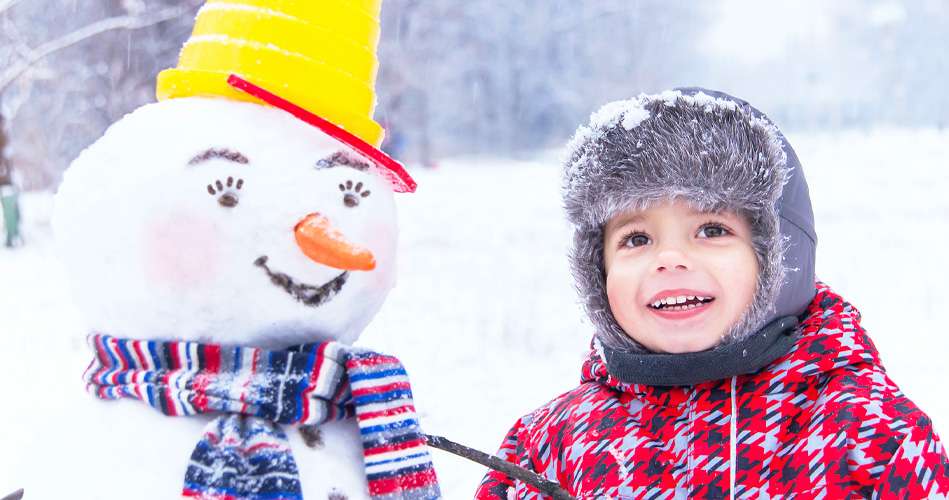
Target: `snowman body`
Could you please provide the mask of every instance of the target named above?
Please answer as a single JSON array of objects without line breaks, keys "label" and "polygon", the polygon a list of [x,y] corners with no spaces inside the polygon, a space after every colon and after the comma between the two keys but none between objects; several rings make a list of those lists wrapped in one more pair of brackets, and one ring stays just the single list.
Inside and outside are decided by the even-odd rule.
[{"label": "snowman body", "polygon": [[[343,144],[282,111],[257,104],[192,96],[144,106],[113,125],[101,139],[84,151],[68,170],[55,201],[53,223],[62,260],[89,331],[127,339],[194,342],[272,349],[319,341],[354,342],[382,304],[394,284],[397,229],[393,192],[385,180]],[[169,417],[137,400],[106,401],[81,394],[59,423],[53,425],[23,463],[26,493],[28,499],[180,499],[187,463],[212,415]],[[283,426],[299,469],[304,499],[356,500],[368,497],[361,442],[355,421],[325,423],[304,439],[299,426]],[[323,243],[330,249],[358,249],[355,267],[351,256],[323,258]],[[299,229],[318,218],[321,235]]]},{"label": "snowman body", "polygon": [[[180,499],[188,461],[205,427],[215,417],[207,415],[188,417],[168,417],[137,401],[99,401],[91,396],[76,400],[64,413],[65,417],[45,431],[24,460],[25,474],[18,474],[24,479],[25,499],[124,500],[161,500]],[[359,431],[354,420],[325,423],[319,427],[320,444],[310,447],[298,431],[300,426],[284,426],[299,470],[304,499],[339,500],[358,500],[368,498]]]}]

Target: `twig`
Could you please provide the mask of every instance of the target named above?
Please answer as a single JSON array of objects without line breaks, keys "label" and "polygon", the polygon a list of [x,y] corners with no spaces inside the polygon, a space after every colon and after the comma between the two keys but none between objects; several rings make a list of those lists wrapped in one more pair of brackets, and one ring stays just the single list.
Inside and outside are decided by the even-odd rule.
[{"label": "twig", "polygon": [[0,499],[1,500],[21,500],[23,496],[24,492],[24,489],[20,489]]},{"label": "twig", "polygon": [[429,446],[442,450],[467,459],[507,475],[512,478],[519,480],[541,491],[556,500],[578,500],[561,488],[559,484],[544,478],[538,474],[496,457],[454,442],[440,436],[426,435],[426,440]]}]

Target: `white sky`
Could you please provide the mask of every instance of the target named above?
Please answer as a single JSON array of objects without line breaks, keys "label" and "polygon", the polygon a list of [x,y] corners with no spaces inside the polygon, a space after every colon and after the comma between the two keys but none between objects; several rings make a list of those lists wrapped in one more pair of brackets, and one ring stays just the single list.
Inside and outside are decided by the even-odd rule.
[{"label": "white sky", "polygon": [[780,58],[795,43],[817,43],[826,38],[832,29],[829,19],[829,12],[832,7],[819,0],[722,0],[707,8],[713,9],[713,17],[719,21],[710,28],[707,42],[701,46],[701,50],[711,57],[749,64],[761,63]]}]

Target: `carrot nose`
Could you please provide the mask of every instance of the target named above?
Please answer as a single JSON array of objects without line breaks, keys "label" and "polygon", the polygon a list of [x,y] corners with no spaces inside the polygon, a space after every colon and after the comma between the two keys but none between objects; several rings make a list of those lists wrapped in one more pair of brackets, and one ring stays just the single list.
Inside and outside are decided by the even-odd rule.
[{"label": "carrot nose", "polygon": [[298,245],[306,256],[317,262],[337,269],[366,271],[374,269],[376,262],[374,257],[369,250],[354,243],[334,228],[326,218],[319,214],[311,214],[298,223],[295,229],[295,236]]}]

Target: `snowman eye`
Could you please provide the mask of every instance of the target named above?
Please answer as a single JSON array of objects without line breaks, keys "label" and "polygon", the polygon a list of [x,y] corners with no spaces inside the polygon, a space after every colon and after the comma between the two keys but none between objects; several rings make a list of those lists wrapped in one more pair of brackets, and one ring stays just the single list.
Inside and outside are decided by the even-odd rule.
[{"label": "snowman eye", "polygon": [[353,207],[358,206],[361,198],[367,197],[371,194],[369,190],[363,190],[363,183],[359,182],[354,185],[353,181],[347,180],[345,184],[339,184],[340,191],[343,192],[343,203],[348,207]]},{"label": "snowman eye", "polygon": [[236,192],[242,189],[243,183],[243,179],[237,179],[235,183],[234,177],[228,177],[224,182],[217,180],[212,183],[207,185],[207,190],[211,195],[216,196],[220,194],[218,198],[218,203],[222,206],[230,208],[236,206],[239,200]]}]

